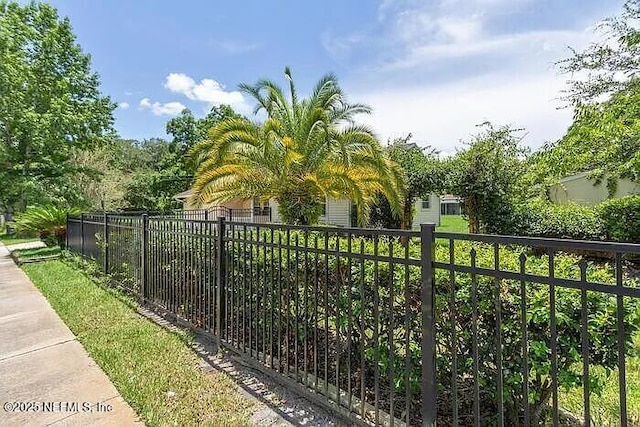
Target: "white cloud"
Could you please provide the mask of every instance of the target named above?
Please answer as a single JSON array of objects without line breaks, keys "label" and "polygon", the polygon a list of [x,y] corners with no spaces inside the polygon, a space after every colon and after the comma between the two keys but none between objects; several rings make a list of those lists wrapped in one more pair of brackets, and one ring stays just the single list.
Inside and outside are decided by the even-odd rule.
[{"label": "white cloud", "polygon": [[150,110],[154,115],[158,116],[165,115],[174,116],[179,114],[186,106],[179,102],[170,102],[162,104],[158,102],[151,102],[148,98],[144,98],[140,101],[139,106],[140,108],[146,110]]},{"label": "white cloud", "polygon": [[451,153],[478,130],[476,125],[488,120],[497,125],[508,124],[524,128],[527,133],[524,143],[532,147],[538,147],[548,140],[554,140],[563,134],[572,119],[572,110],[557,108],[561,105],[557,98],[563,86],[563,81],[552,74],[533,74],[526,76],[506,74],[493,74],[436,86],[408,86],[402,89],[392,89],[353,94],[352,99],[369,103],[373,108],[373,115],[360,117],[362,121],[371,125],[383,139],[399,137],[411,132],[415,142],[421,145],[430,145],[446,153]]},{"label": "white cloud", "polygon": [[592,39],[592,33],[586,29],[582,31],[533,31],[490,37],[476,37],[466,41],[447,43],[434,43],[414,46],[406,49],[405,54],[398,58],[385,64],[382,68],[391,69],[411,68],[442,61],[459,58],[469,58],[494,55],[504,58],[505,62],[500,63],[501,68],[512,62],[519,62],[532,60],[536,66],[547,65],[562,57],[567,55],[566,46],[582,46]]},{"label": "white cloud", "polygon": [[125,110],[129,108],[130,107],[129,103],[125,102],[122,102],[118,103],[118,108]]},{"label": "white cloud", "polygon": [[[523,128],[527,133],[524,143],[534,148],[561,137],[572,120],[572,110],[559,108],[564,104],[558,99],[566,87],[567,76],[559,75],[553,63],[571,54],[565,47],[572,46],[579,50],[598,37],[593,33],[591,25],[602,17],[577,17],[563,27],[548,29],[530,25],[525,29],[495,23],[516,19],[514,13],[531,6],[533,0],[383,0],[378,11],[378,27],[355,39],[349,34],[323,41],[324,48],[331,53],[356,53],[356,49],[368,49],[369,57],[358,64],[351,64],[352,74],[343,80],[352,100],[371,104],[374,114],[360,118],[378,132],[382,140],[413,133],[416,143],[433,146],[448,155],[478,131],[476,125],[488,120],[497,125],[509,124]],[[367,56],[358,51],[353,61]],[[516,28],[500,32],[500,28]]]},{"label": "white cloud", "polygon": [[356,45],[367,41],[367,37],[362,34],[355,33],[344,37],[336,37],[327,32],[322,34],[320,42],[324,49],[337,59],[346,59]]},{"label": "white cloud", "polygon": [[223,85],[212,79],[207,78],[203,79],[198,83],[191,77],[183,73],[170,73],[167,77],[164,86],[172,92],[185,95],[188,99],[196,101],[205,102],[211,105],[227,104],[241,111],[246,111],[248,107],[243,95],[238,91],[227,91]]}]

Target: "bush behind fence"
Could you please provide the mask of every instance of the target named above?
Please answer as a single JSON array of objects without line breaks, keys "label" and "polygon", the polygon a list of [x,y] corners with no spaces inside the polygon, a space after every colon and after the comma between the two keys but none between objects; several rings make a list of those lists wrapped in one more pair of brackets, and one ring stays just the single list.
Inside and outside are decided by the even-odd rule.
[{"label": "bush behind fence", "polygon": [[[590,419],[591,395],[601,390],[608,377],[594,372],[593,367],[618,368],[618,380],[624,385],[625,356],[630,350],[631,337],[638,328],[638,283],[625,269],[627,255],[640,253],[639,246],[538,239],[477,237],[433,232],[430,226],[420,232],[287,226],[280,225],[106,215],[96,215],[68,220],[69,248],[95,258],[113,278],[142,300],[175,315],[193,327],[214,335],[221,344],[319,403],[328,405],[353,421],[380,424],[427,424],[437,419],[439,425],[539,425],[563,420],[558,395],[561,388],[582,388],[584,399],[576,418]],[[613,262],[603,262],[567,253],[567,248],[616,254]],[[620,386],[620,425],[630,419],[625,406],[626,388]],[[432,286],[433,300],[424,293],[426,286]]]}]

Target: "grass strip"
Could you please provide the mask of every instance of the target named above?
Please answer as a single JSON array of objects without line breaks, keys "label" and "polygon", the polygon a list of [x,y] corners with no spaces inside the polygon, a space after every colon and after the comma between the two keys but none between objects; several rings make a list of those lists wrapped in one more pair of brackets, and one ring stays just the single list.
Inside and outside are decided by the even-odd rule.
[{"label": "grass strip", "polygon": [[184,334],[169,331],[139,315],[134,302],[119,291],[106,287],[68,261],[56,260],[33,264],[26,264],[22,268],[77,337],[89,354],[106,373],[125,399],[149,426],[190,425],[246,425],[253,403],[241,393],[230,378],[219,372],[206,373],[197,366],[198,358],[189,347],[190,337]]},{"label": "grass strip", "polygon": [[40,239],[36,237],[32,237],[20,238],[13,236],[0,235],[0,242],[7,246],[12,245],[31,242],[40,241]]}]

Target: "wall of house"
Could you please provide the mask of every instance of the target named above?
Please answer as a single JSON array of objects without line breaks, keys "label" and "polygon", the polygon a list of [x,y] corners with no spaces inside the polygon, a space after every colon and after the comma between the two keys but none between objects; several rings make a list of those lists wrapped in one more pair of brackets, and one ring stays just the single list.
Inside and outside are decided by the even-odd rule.
[{"label": "wall of house", "polygon": [[430,205],[428,209],[423,209],[421,199],[417,200],[414,205],[414,217],[412,227],[413,230],[420,230],[420,224],[429,223],[434,223],[439,226],[440,222],[440,196],[433,194],[429,196]]},{"label": "wall of house", "polygon": [[194,205],[193,204],[189,202],[189,198],[186,198],[182,200],[183,204],[183,210],[191,210],[196,209]]},{"label": "wall of house", "polygon": [[279,205],[277,201],[273,199],[270,199],[268,205],[271,209],[271,218],[272,222],[276,223],[280,223],[281,221],[280,215],[278,211],[278,209]]},{"label": "wall of house", "polygon": [[[609,198],[606,180],[603,180],[599,185],[594,185],[595,180],[587,178],[587,174],[581,174],[561,180],[561,182],[550,187],[549,195],[552,202],[560,204],[564,204],[571,202],[583,205],[595,205]],[[619,179],[616,192],[612,198],[619,198],[640,193],[640,184],[626,179]]]},{"label": "wall of house", "polygon": [[[349,199],[343,198],[338,199],[328,198],[326,208],[326,214],[320,217],[319,223],[344,227],[351,227],[351,203]],[[422,209],[422,200],[416,201],[414,219],[411,229],[418,230],[421,223],[431,223],[440,224],[440,197],[434,194],[430,196],[430,209]],[[220,205],[233,209],[250,209],[252,205],[252,200],[241,200],[239,199],[226,202]],[[271,209],[271,220],[275,223],[282,222],[278,210],[278,204],[275,200],[271,199],[268,205]],[[194,209],[186,199],[183,204],[185,210]],[[211,207],[216,205],[208,205]]]},{"label": "wall of house", "polygon": [[349,199],[343,198],[337,199],[331,198],[327,198],[326,209],[326,215],[321,216],[319,220],[320,223],[345,227],[351,227],[350,215],[351,203]]}]

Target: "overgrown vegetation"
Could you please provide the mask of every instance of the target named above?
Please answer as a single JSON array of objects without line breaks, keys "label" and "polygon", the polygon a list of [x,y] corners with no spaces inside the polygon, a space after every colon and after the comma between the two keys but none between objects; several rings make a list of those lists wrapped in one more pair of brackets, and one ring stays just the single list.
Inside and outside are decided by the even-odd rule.
[{"label": "overgrown vegetation", "polygon": [[204,373],[198,366],[197,357],[189,347],[190,338],[182,333],[170,332],[142,317],[136,311],[135,303],[118,291],[106,287],[67,262],[59,261],[50,261],[42,263],[24,265],[23,269],[75,335],[90,355],[107,374],[125,399],[149,426],[186,425],[246,425],[251,403],[238,392],[232,380],[221,373]]},{"label": "overgrown vegetation", "polygon": [[[394,257],[420,259],[420,245],[413,240],[405,247],[396,239],[380,238],[378,242],[369,238],[337,239],[331,234],[298,231],[274,232],[236,229],[238,239],[278,243],[276,247],[238,243],[230,246],[227,267],[227,315],[232,316],[231,331],[251,327],[256,332],[253,339],[246,333],[233,338],[238,346],[261,348],[270,342],[272,354],[279,354],[282,370],[292,365],[316,367],[321,374],[327,368],[331,381],[344,389],[360,390],[359,378],[365,378],[365,398],[375,399],[373,379],[377,369],[380,376],[379,395],[381,408],[388,404],[392,383],[398,418],[409,405],[411,414],[419,415],[421,350],[420,269],[416,266],[407,268],[396,262],[393,267],[385,260],[391,249]],[[507,421],[510,426],[521,419],[523,407],[522,308],[522,284],[516,280],[496,280],[486,276],[477,276],[479,369],[482,425],[495,423],[497,373],[495,360],[496,296],[500,296],[502,320],[504,391]],[[473,384],[473,286],[470,274],[457,273],[452,301],[450,273],[444,270],[436,270],[436,317],[438,342],[439,408],[443,423],[451,414],[451,389],[452,361],[456,354],[460,423],[471,422]],[[154,300],[171,302],[177,313],[197,325],[207,319],[200,314],[197,295],[201,284],[207,281],[207,267],[213,262],[213,252],[202,240],[152,233],[150,244],[154,259],[160,259]],[[525,306],[529,354],[528,403],[538,423],[545,424],[549,417],[551,347],[549,285],[527,283]],[[591,374],[592,408],[615,424],[615,414],[595,397],[612,392],[610,384],[617,363],[616,300],[603,292],[588,292],[587,297]],[[555,295],[558,341],[558,376],[561,390],[570,401],[581,386],[581,318],[580,290],[557,287]],[[602,283],[616,283],[613,266],[609,262],[583,260],[579,256],[561,253],[554,258],[555,277],[580,280],[580,263],[584,261],[587,280]],[[518,273],[522,264],[528,274],[548,276],[549,259],[524,248],[501,246],[499,254],[499,268]],[[470,266],[473,259],[477,267],[494,269],[495,261],[493,248],[485,244],[460,241],[455,244],[455,264]],[[625,339],[630,371],[636,364],[636,355],[632,342],[640,325],[640,303],[626,299],[624,307]],[[135,290],[138,282],[126,256],[110,266],[119,280]],[[436,260],[448,264],[450,255],[447,241],[437,241]],[[136,251],[140,244],[134,233],[124,233],[122,243]],[[624,275],[624,286],[638,286],[638,279]],[[404,400],[406,389],[404,373],[408,373],[409,401]],[[194,262],[180,262],[183,253],[189,253]],[[457,336],[455,347],[450,344],[454,329]],[[382,258],[376,262],[369,258],[375,254]],[[315,345],[309,336],[320,337]],[[267,330],[274,341],[265,340]],[[635,382],[633,374],[629,376],[629,385]],[[336,378],[336,365],[342,374]],[[352,378],[345,376],[350,368]]]},{"label": "overgrown vegetation", "polygon": [[411,229],[415,212],[414,202],[419,198],[426,198],[433,194],[441,194],[445,187],[444,183],[446,178],[443,172],[443,163],[438,157],[438,153],[429,147],[421,147],[410,141],[413,135],[409,134],[405,137],[396,139],[390,142],[385,149],[390,159],[401,167],[405,188],[404,197],[401,201],[402,207],[400,212],[395,211],[386,196],[380,192],[372,205],[368,225],[378,228],[388,228]]}]

